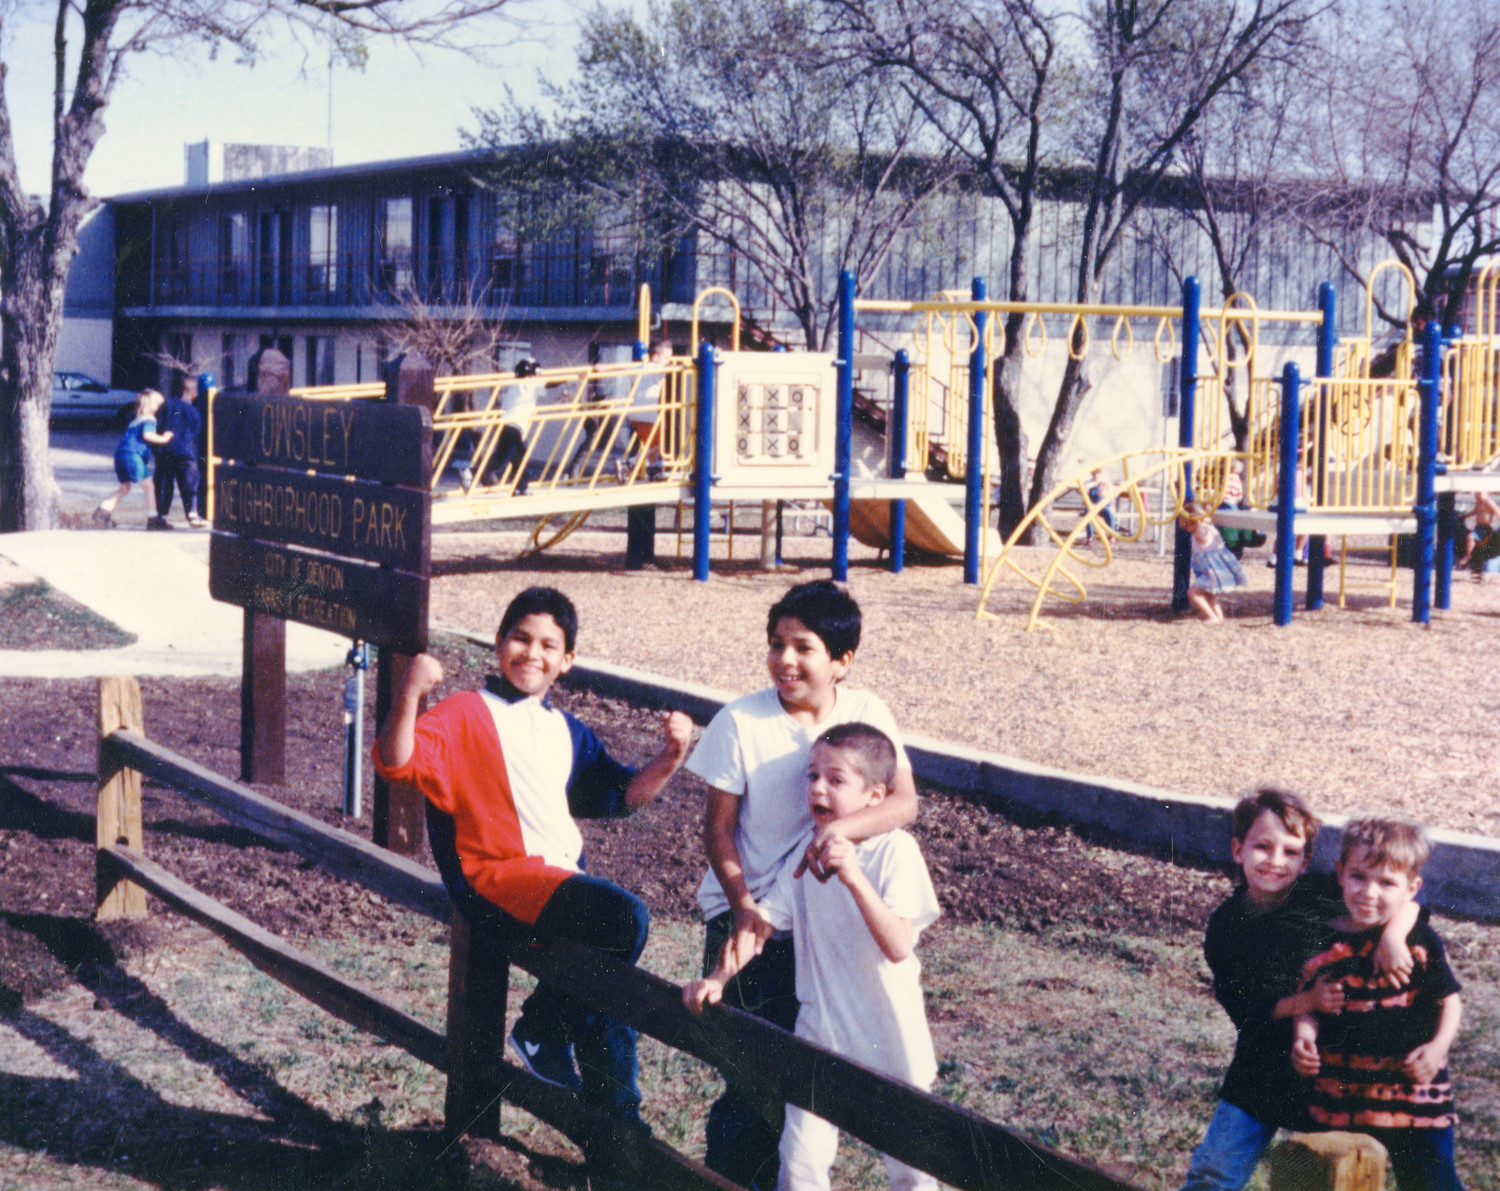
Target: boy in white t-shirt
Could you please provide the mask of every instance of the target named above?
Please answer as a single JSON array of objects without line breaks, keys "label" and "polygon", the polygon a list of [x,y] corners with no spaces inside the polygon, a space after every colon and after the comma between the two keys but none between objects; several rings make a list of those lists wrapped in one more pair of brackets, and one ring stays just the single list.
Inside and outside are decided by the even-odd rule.
[{"label": "boy in white t-shirt", "polygon": [[[904,831],[894,830],[855,843],[831,833],[820,855],[825,868],[839,879],[823,883],[813,878],[796,856],[789,858],[758,908],[762,921],[738,934],[713,973],[685,987],[684,1002],[696,1012],[721,999],[726,984],[774,928],[792,931],[797,961],[796,993],[799,1005],[795,1034],[888,1076],[929,1089],[938,1071],[920,989],[920,965],[914,953],[917,935],[940,915],[937,897],[916,841]],[[818,829],[883,803],[896,775],[896,748],[885,734],[864,723],[844,723],[826,730],[812,747],[807,776],[807,802]],[[837,1127],[808,1111],[788,1104],[780,1148],[779,1191],[826,1191],[838,1141]],[[885,1156],[892,1188],[937,1188],[932,1176]]]},{"label": "boy in white t-shirt", "polygon": [[[699,900],[706,923],[704,973],[714,970],[724,946],[739,931],[754,930],[761,921],[757,906],[789,859],[800,857],[821,882],[829,877],[824,855],[833,838],[860,841],[905,826],[916,818],[917,798],[910,767],[889,710],[875,695],[838,685],[850,669],[860,640],[861,614],[851,595],[829,581],[794,586],[771,608],[768,618],[768,665],[773,687],[728,703],[711,721],[685,766],[710,785],[703,832],[710,868],[700,887]],[[830,726],[861,721],[881,729],[896,744],[896,773],[887,796],[837,821],[815,823],[806,796],[807,763],[812,742]],[[742,1086],[728,1070],[725,1091],[709,1111],[705,1165],[747,1188],[767,1191],[775,1185],[783,1107]],[[790,1030],[797,1018],[795,959],[790,938],[773,938],[731,981],[724,994],[729,1003]]]}]

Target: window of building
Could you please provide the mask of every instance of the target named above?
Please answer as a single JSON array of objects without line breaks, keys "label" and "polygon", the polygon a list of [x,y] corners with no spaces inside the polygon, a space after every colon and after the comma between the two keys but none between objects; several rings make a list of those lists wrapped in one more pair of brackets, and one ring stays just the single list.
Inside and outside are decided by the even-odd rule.
[{"label": "window of building", "polygon": [[495,296],[502,299],[509,298],[520,285],[521,279],[520,245],[514,232],[503,220],[497,223],[491,254],[491,288]]},{"label": "window of building", "polygon": [[249,344],[248,335],[241,333],[227,333],[222,336],[222,345],[219,380],[219,387],[224,390],[238,390],[245,380],[249,354]]},{"label": "window of building", "polygon": [[257,254],[258,264],[258,300],[261,305],[286,304],[290,299],[291,261],[290,213],[283,211],[267,211],[260,214],[259,220]]},{"label": "window of building", "polygon": [[381,288],[388,293],[399,293],[410,289],[413,281],[413,200],[409,197],[385,198],[381,208],[379,248],[379,277]]},{"label": "window of building", "polygon": [[309,210],[309,232],[308,241],[309,263],[308,290],[309,298],[332,298],[338,293],[338,207],[332,204],[311,206]]},{"label": "window of building", "polygon": [[334,363],[334,341],[333,337],[308,335],[306,339],[306,384],[312,386],[325,386],[335,384]]},{"label": "window of building", "polygon": [[171,222],[169,236],[169,268],[170,300],[179,302],[190,299],[190,274],[188,225],[185,217],[180,217]]},{"label": "window of building", "polygon": [[232,303],[248,301],[250,297],[251,243],[249,214],[242,212],[232,212],[222,215],[220,226],[221,301]]}]

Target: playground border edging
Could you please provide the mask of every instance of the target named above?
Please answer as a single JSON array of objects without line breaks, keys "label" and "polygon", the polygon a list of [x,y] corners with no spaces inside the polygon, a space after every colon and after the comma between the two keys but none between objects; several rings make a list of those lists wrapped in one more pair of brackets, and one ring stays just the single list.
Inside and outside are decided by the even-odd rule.
[{"label": "playground border edging", "polygon": [[[982,797],[987,804],[1029,820],[1068,824],[1100,832],[1110,839],[1166,852],[1176,859],[1204,865],[1228,865],[1232,800],[1172,792],[1125,780],[1076,774],[919,735],[907,735],[904,742],[916,777],[923,782]],[[1473,834],[1430,828],[1432,853],[1423,873],[1427,902],[1434,910],[1470,918],[1500,921],[1500,841]],[[643,706],[684,711],[699,723],[706,723],[734,694],[710,687],[671,679],[600,661],[577,661],[563,682]],[[1337,859],[1343,826],[1349,816],[1326,815],[1314,849],[1313,865],[1331,870]],[[478,635],[462,632],[455,634],[489,648],[494,642]]]}]

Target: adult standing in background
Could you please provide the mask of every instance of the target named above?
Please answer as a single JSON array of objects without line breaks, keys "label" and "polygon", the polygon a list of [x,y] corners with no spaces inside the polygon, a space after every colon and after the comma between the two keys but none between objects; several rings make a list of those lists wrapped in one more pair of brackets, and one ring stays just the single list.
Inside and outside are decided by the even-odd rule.
[{"label": "adult standing in background", "polygon": [[197,378],[184,375],[178,383],[178,395],[166,401],[157,416],[157,432],[172,435],[171,440],[157,449],[157,462],[153,482],[155,487],[157,516],[146,523],[149,530],[168,530],[174,528],[167,519],[173,499],[174,485],[180,490],[188,524],[196,528],[207,523],[197,514],[196,501],[200,482],[198,446],[202,428],[201,416],[194,405],[199,389]]}]

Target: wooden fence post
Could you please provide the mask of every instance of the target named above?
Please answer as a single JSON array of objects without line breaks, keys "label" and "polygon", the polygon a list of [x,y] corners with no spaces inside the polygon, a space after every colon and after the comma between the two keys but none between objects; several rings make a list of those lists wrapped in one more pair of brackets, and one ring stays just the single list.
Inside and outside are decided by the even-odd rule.
[{"label": "wooden fence post", "polygon": [[[143,734],[142,702],[138,682],[131,676],[102,677],[98,682],[100,739],[96,825],[96,846],[101,849],[124,843],[139,850],[142,846],[141,774],[108,759],[102,741],[120,727]],[[107,866],[96,861],[96,921],[111,921],[123,918],[142,918],[147,916],[145,890],[130,881],[118,880]]]},{"label": "wooden fence post", "polygon": [[509,965],[506,955],[493,943],[479,936],[463,913],[455,908],[451,918],[449,993],[447,1028],[447,1090],[445,1100],[445,1123],[449,1134],[497,1139],[500,1135],[500,1090],[481,1074],[504,1054]]},{"label": "wooden fence post", "polygon": [[1323,1133],[1295,1133],[1273,1149],[1270,1156],[1270,1191],[1384,1191],[1387,1151],[1381,1143],[1368,1135],[1336,1131]]}]

